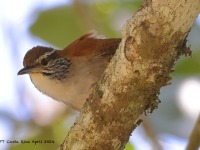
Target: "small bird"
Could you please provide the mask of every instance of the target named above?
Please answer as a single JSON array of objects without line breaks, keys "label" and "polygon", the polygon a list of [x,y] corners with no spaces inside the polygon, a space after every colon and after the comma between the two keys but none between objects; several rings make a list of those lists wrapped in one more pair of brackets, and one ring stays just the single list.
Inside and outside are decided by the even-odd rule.
[{"label": "small bird", "polygon": [[98,37],[94,31],[90,31],[77,39],[62,50],[57,50],[53,48],[49,47],[38,46],[34,47],[28,51],[25,55],[23,62],[24,68],[19,71],[17,75],[29,74],[31,80],[34,85],[38,90],[47,95],[55,100],[63,102],[74,109],[80,111],[88,96],[91,91],[91,85],[95,83],[99,80],[103,73],[110,60],[114,54],[121,40],[120,38],[102,39],[98,38]]}]

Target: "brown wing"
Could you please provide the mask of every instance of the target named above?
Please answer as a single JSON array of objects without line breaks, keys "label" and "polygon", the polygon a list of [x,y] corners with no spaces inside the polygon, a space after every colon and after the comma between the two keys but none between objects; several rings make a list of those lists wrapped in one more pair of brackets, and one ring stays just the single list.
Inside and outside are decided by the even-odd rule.
[{"label": "brown wing", "polygon": [[115,52],[118,46],[121,41],[121,39],[120,38],[104,39],[99,39],[93,31],[85,34],[76,40],[66,47],[61,51],[60,52],[64,55],[70,57],[70,56],[75,57],[91,55],[113,55]]}]

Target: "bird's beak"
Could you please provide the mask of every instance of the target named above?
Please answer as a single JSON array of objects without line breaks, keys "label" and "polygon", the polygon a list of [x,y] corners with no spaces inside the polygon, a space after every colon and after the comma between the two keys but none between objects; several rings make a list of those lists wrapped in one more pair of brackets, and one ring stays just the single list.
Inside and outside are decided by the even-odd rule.
[{"label": "bird's beak", "polygon": [[27,67],[23,68],[19,71],[17,75],[30,74],[28,73],[33,72],[37,69],[36,68],[35,66],[30,66],[32,67]]}]

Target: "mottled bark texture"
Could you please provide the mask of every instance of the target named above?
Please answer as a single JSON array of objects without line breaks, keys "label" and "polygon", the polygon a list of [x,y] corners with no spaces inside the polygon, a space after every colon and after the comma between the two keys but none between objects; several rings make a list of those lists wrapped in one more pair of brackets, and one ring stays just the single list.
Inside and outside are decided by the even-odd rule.
[{"label": "mottled bark texture", "polygon": [[200,0],[146,0],[143,5],[132,18],[127,21],[123,29],[122,41],[118,49],[101,80],[98,82],[83,108],[79,116],[67,136],[65,140],[59,149],[66,150],[122,150],[125,146],[132,132],[137,125],[140,115],[144,114],[148,110],[152,111],[156,106],[158,102],[158,95],[161,87],[162,87],[170,83],[170,74],[176,60],[183,54],[188,55],[192,54],[186,46],[186,38],[191,27],[200,11]]}]

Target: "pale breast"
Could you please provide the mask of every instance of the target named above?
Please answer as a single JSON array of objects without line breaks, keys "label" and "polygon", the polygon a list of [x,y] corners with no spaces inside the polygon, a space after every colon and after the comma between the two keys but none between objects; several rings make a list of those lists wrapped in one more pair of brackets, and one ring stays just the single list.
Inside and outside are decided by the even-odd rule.
[{"label": "pale breast", "polygon": [[59,80],[52,79],[47,76],[45,76],[40,73],[31,73],[30,76],[32,82],[38,90],[56,100],[61,101],[68,105],[77,110],[81,110],[82,107],[89,95],[92,89],[91,85],[98,81],[103,73],[106,67],[105,62],[99,59],[99,61],[88,61],[88,58],[79,58],[75,61],[76,60],[71,60],[73,61],[69,72],[70,72],[65,79]]},{"label": "pale breast", "polygon": [[32,82],[38,90],[54,99],[55,100],[64,102],[67,105],[73,108],[73,109],[80,110],[85,102],[86,98],[88,98],[89,94],[91,91],[91,84],[92,84],[97,81],[93,79],[95,78],[90,78],[89,76],[85,77],[81,76],[74,76],[71,78],[67,79],[63,81],[48,79],[50,78],[46,77],[39,73],[31,73],[30,76]]}]

